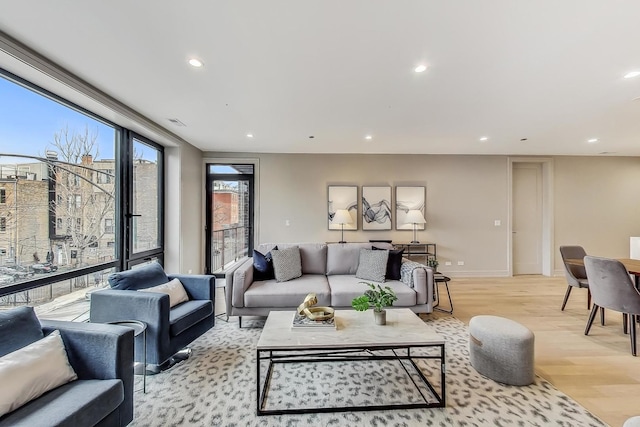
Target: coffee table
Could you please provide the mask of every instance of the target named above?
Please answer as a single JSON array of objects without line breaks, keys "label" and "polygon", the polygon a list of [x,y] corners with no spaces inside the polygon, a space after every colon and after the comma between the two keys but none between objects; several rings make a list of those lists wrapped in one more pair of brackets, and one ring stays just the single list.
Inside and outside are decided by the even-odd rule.
[{"label": "coffee table", "polygon": [[[371,311],[335,310],[336,329],[316,327],[292,329],[293,311],[270,311],[257,345],[256,354],[256,390],[258,415],[268,415],[401,409],[445,407],[445,339],[436,333],[409,309],[387,309],[387,326],[376,326]],[[297,408],[288,406],[281,409],[265,409],[275,365],[295,363],[363,361],[394,361],[400,364],[415,387],[415,393],[422,395],[417,403],[381,404],[362,406],[347,405],[343,406]],[[439,393],[432,385],[416,362],[422,359],[439,360]],[[263,360],[267,362],[266,377],[261,377],[261,364]]]}]

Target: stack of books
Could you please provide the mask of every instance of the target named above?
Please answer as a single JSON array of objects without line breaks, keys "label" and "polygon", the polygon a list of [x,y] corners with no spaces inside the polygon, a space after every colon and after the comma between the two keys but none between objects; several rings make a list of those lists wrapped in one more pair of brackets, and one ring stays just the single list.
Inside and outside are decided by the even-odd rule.
[{"label": "stack of books", "polygon": [[336,329],[335,316],[327,320],[315,321],[301,315],[296,312],[294,315],[292,323],[292,328],[331,328]]}]

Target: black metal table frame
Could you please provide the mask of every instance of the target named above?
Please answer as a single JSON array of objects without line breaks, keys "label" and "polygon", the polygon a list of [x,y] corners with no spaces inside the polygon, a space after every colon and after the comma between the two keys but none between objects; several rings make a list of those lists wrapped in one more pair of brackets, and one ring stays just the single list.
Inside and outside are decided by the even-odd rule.
[{"label": "black metal table frame", "polygon": [[[373,347],[320,348],[258,349],[256,351],[256,406],[258,416],[267,415],[298,414],[338,412],[406,409],[429,408],[445,407],[445,376],[445,344],[433,344],[431,345],[401,345],[395,346]],[[422,397],[423,402],[402,404],[392,404],[361,406],[320,407],[280,409],[264,409],[270,385],[273,369],[275,364],[345,361],[358,361],[360,360],[395,360],[399,362]],[[438,393],[415,362],[418,359],[440,359],[440,393]],[[403,361],[408,361],[432,394],[435,401],[430,402],[409,372],[406,365]],[[411,348],[439,348],[439,355],[411,355]],[[261,389],[261,370],[260,365],[263,360],[269,361],[263,385]],[[378,355],[373,352],[391,350],[394,355]],[[404,350],[405,354],[398,354],[397,350]],[[367,353],[367,355],[356,355],[351,353]],[[303,351],[303,354],[295,354]]]}]

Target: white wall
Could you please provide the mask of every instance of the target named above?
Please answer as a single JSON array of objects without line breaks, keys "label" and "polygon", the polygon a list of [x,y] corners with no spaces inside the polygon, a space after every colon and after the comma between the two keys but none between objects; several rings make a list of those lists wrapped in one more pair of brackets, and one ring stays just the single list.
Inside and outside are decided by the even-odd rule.
[{"label": "white wall", "polygon": [[[341,231],[328,231],[326,215],[328,185],[357,185],[360,191],[362,185],[423,185],[427,187],[427,229],[418,235],[420,242],[437,242],[440,270],[457,276],[503,276],[509,274],[508,244],[511,230],[507,229],[509,208],[508,156],[384,155],[250,154],[228,153],[204,153],[205,157],[260,158],[260,209],[258,242],[338,241]],[[560,275],[561,265],[557,248],[561,244],[583,244],[589,253],[614,257],[627,257],[629,248],[629,236],[640,234],[640,158],[600,157],[554,157],[553,209],[555,273]],[[346,241],[366,241],[373,238],[389,238],[399,242],[412,240],[412,231],[364,232],[359,222],[359,231],[345,231]],[[495,228],[493,220],[501,220],[502,225]],[[452,261],[453,266],[445,266],[445,261]],[[456,261],[464,261],[465,266],[458,266]],[[288,218],[290,226],[284,224]]]}]

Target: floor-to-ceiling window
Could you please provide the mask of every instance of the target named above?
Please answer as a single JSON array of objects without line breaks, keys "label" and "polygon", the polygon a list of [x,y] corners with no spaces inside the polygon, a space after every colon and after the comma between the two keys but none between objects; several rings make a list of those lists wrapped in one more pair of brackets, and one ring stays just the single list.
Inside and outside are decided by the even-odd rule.
[{"label": "floor-to-ceiling window", "polygon": [[106,278],[109,273],[152,258],[162,260],[163,244],[162,198],[163,150],[161,146],[74,105],[4,70],[0,70],[0,309],[24,304],[40,306],[64,295],[76,294],[83,299],[87,292],[106,285]]},{"label": "floor-to-ceiling window", "polygon": [[253,248],[253,237],[254,233],[253,220],[253,206],[254,164],[208,164],[207,169],[207,206],[206,210],[207,220],[206,257],[206,270],[208,274],[222,274],[228,266],[249,255]]}]

